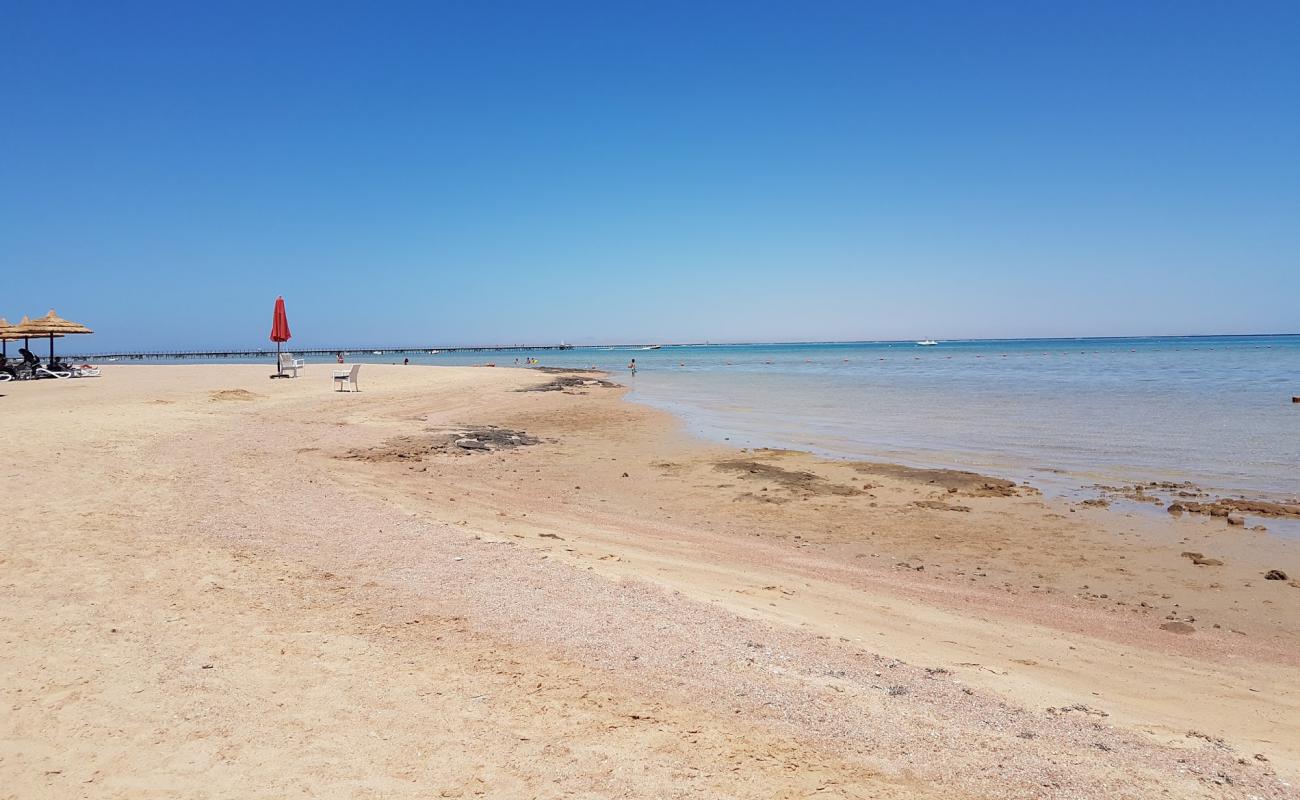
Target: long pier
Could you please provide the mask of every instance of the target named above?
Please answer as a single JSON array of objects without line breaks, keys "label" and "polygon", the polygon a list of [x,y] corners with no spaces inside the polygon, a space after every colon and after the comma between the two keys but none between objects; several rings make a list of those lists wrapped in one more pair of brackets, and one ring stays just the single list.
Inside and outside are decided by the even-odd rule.
[{"label": "long pier", "polygon": [[[374,355],[405,354],[426,354],[468,352],[525,351],[571,350],[576,348],[572,345],[535,345],[519,344],[511,345],[433,347],[370,347],[284,348],[295,355],[310,356],[333,356],[337,353]],[[251,349],[245,350],[107,352],[60,355],[65,360],[125,359],[132,360],[159,359],[179,360],[191,358],[206,359],[229,358],[274,358],[277,351],[273,349]],[[629,347],[638,347],[644,345],[625,345]]]}]

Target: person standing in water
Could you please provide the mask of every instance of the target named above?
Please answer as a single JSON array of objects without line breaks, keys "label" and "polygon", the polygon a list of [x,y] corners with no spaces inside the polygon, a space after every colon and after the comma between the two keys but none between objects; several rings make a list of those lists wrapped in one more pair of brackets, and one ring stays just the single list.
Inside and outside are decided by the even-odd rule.
[{"label": "person standing in water", "polygon": [[633,357],[628,364],[627,369],[630,370],[632,376],[635,376],[637,369],[636,361]]}]

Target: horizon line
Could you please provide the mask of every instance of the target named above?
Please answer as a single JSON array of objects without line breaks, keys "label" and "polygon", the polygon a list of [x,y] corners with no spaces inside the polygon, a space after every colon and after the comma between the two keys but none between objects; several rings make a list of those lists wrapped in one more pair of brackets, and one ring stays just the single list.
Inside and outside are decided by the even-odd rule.
[{"label": "horizon line", "polygon": [[[862,339],[855,340],[722,341],[670,342],[643,342],[568,344],[522,344],[411,346],[302,347],[300,351],[359,353],[378,350],[387,353],[446,351],[561,350],[586,350],[598,348],[616,348],[744,346],[843,345],[873,345],[916,344],[916,339]],[[1237,334],[1172,334],[1150,335],[960,338],[936,339],[937,343],[978,343],[1148,340],[1300,337],[1300,333],[1241,333]],[[121,356],[163,358],[175,356],[259,355],[275,352],[268,347],[258,348],[202,349],[163,351],[108,351],[97,353],[75,353],[68,356],[82,358]],[[32,337],[38,341],[47,337]]]}]

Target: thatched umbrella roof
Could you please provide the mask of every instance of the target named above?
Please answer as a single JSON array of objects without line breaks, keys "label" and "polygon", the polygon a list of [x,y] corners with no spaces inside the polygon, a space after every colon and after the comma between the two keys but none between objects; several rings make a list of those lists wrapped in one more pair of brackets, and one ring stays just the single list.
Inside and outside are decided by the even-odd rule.
[{"label": "thatched umbrella roof", "polygon": [[47,315],[33,320],[24,319],[22,323],[11,328],[8,335],[18,335],[22,337],[57,336],[76,334],[89,334],[94,333],[87,326],[58,317],[52,308]]},{"label": "thatched umbrella roof", "polygon": [[10,332],[14,326],[9,323],[4,317],[0,317],[0,340],[7,340],[11,338],[9,331]]},{"label": "thatched umbrella roof", "polygon": [[32,325],[30,320],[25,314],[20,322],[16,325],[6,323],[0,327],[0,341],[16,341],[30,338],[39,334],[28,332],[24,333],[24,330]]},{"label": "thatched umbrella roof", "polygon": [[10,329],[9,336],[17,336],[22,338],[49,337],[49,362],[52,366],[56,361],[54,351],[54,339],[69,335],[94,333],[87,326],[58,317],[52,308],[46,316],[33,320],[24,319],[22,323]]}]

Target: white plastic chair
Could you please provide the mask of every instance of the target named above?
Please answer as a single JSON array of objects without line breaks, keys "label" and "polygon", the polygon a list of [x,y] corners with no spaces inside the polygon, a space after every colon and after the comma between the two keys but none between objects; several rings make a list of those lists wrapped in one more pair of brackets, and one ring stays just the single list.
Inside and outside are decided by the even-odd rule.
[{"label": "white plastic chair", "polygon": [[337,391],[342,391],[345,385],[350,386],[349,391],[359,391],[358,379],[360,364],[353,364],[349,370],[335,370],[333,373],[333,379],[337,385]]},{"label": "white plastic chair", "polygon": [[288,352],[282,352],[279,357],[280,369],[282,373],[292,372],[292,376],[296,378],[298,369],[305,367],[305,359],[294,358],[293,354]]}]

